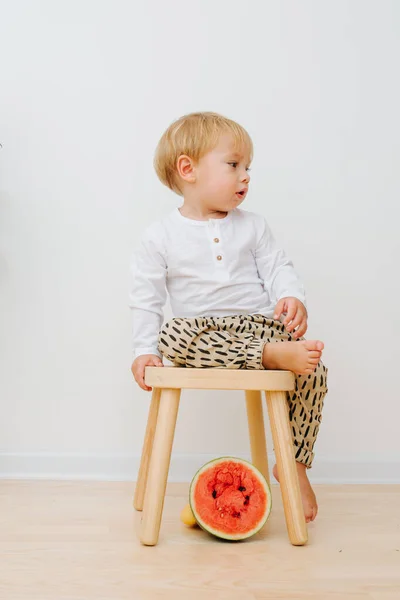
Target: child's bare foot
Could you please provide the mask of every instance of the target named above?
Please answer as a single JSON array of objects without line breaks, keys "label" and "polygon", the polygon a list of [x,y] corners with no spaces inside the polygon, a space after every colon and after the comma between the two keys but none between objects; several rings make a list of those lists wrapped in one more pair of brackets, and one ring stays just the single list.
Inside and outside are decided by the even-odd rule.
[{"label": "child's bare foot", "polygon": [[320,341],[297,341],[295,342],[273,342],[265,344],[263,354],[263,365],[266,369],[275,370],[289,370],[297,374],[310,374],[314,372],[320,360],[324,344]]},{"label": "child's bare foot", "polygon": [[[314,492],[308,479],[306,471],[306,467],[304,464],[296,462],[303,505],[306,522],[308,523],[314,520],[317,516],[318,508],[316,497]],[[273,474],[279,483],[279,478],[278,474],[277,465],[273,466]]]}]

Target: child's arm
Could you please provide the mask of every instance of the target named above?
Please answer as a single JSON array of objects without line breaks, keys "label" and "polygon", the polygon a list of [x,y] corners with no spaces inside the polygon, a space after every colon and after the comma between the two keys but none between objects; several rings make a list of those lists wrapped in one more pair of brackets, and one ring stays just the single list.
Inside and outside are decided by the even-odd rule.
[{"label": "child's arm", "polygon": [[271,231],[265,219],[263,219],[258,230],[258,237],[255,258],[259,274],[270,294],[272,301],[276,304],[275,309],[274,319],[279,319],[282,313],[286,313],[286,317],[283,323],[289,332],[299,328],[293,335],[297,338],[303,336],[307,329],[307,316],[305,290],[295,270],[292,262],[286,255],[283,249],[279,248]]},{"label": "child's arm", "polygon": [[147,365],[163,366],[158,347],[158,336],[163,320],[163,309],[166,299],[166,284],[167,268],[165,256],[159,234],[152,235],[148,229],[134,254],[131,265],[131,271],[132,281],[129,304],[132,317],[132,334],[133,356],[132,372],[139,386],[147,391],[151,390],[144,384],[144,370]]}]

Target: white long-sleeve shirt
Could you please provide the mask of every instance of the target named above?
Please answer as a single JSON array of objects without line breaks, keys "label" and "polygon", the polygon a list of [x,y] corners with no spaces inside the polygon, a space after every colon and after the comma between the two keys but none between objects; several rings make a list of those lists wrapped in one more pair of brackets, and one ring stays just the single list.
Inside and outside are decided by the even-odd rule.
[{"label": "white long-sleeve shirt", "polygon": [[164,321],[163,309],[168,295],[174,317],[213,316],[217,317],[250,314],[261,314],[272,319],[276,304],[282,297],[296,297],[305,305],[305,291],[291,263],[282,249],[278,248],[264,216],[237,208],[229,212],[225,218],[200,221],[187,218],[176,208],[164,218],[154,223],[146,229],[132,260],[132,279],[129,305],[132,313],[132,341],[134,358],[144,354],[154,354],[161,356],[158,350],[158,334]]}]

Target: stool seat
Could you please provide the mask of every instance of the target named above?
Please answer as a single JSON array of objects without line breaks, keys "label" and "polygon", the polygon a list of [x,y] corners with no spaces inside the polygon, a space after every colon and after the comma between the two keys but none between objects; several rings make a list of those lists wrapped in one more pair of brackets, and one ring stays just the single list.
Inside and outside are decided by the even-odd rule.
[{"label": "stool seat", "polygon": [[288,371],[253,370],[218,368],[186,368],[164,366],[166,367],[146,367],[145,372],[146,385],[158,388],[183,389],[259,390],[285,391],[294,389],[295,384],[294,374]]},{"label": "stool seat", "polygon": [[202,389],[241,390],[245,392],[245,396],[252,462],[270,483],[261,391],[265,392],[270,423],[289,539],[293,545],[304,545],[307,541],[307,529],[303,509],[288,412],[287,393],[295,388],[294,373],[286,371],[255,370],[219,368],[196,368],[172,366],[145,368],[145,384],[153,388],[138,477],[135,490],[134,503],[135,510],[143,511],[140,539],[143,545],[153,546],[157,544],[159,535],[169,468],[181,393],[182,389]]}]

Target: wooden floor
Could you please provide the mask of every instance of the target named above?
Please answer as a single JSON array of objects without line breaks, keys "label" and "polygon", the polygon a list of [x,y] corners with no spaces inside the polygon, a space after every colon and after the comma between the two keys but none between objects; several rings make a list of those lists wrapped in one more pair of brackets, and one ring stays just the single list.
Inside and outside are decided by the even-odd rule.
[{"label": "wooden floor", "polygon": [[400,486],[315,486],[321,508],[317,520],[309,526],[309,544],[303,547],[293,547],[288,542],[278,486],[273,486],[273,510],[266,529],[246,542],[234,543],[219,541],[199,529],[187,529],[179,521],[180,510],[187,501],[188,485],[169,484],[159,545],[155,547],[143,547],[138,543],[137,534],[141,514],[134,512],[131,502],[134,485],[129,483],[0,481],[0,600],[156,600],[160,598],[179,600],[329,600],[400,600]]}]

